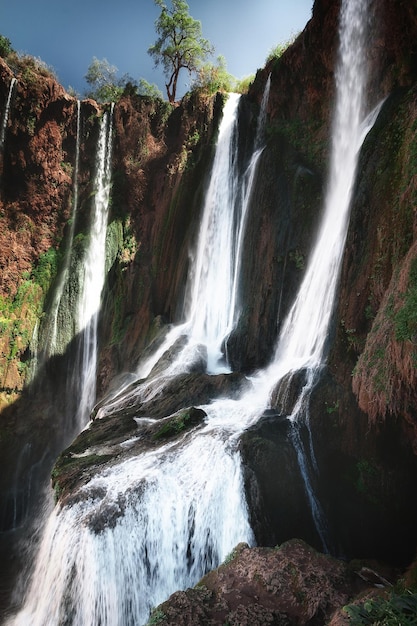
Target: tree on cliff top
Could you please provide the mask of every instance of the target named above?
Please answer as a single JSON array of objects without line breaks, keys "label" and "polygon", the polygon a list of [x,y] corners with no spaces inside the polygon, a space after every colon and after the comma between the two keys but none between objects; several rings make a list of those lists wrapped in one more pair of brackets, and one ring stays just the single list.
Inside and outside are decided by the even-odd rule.
[{"label": "tree on cliff top", "polygon": [[164,0],[154,0],[156,5],[161,8],[161,12],[155,23],[156,30],[158,37],[155,43],[148,49],[148,53],[154,58],[155,66],[162,65],[167,81],[166,85],[167,95],[170,102],[174,102],[176,98],[177,83],[180,70],[184,68],[188,70],[190,74],[196,73],[202,63],[213,50],[210,42],[202,37],[202,31],[201,22],[194,19],[189,15],[189,8],[186,0],[172,0],[172,8],[168,10]]}]

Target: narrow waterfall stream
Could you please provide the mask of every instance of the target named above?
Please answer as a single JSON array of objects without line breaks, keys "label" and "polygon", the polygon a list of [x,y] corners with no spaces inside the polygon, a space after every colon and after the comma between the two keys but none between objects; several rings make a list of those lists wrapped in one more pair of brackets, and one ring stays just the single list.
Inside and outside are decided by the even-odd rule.
[{"label": "narrow waterfall stream", "polygon": [[259,375],[258,382],[260,395],[280,385],[286,387],[296,373],[303,372],[305,380],[302,390],[289,418],[293,423],[293,440],[316,528],[325,550],[329,550],[325,519],[311,483],[310,475],[316,466],[310,438],[309,451],[304,449],[299,429],[303,424],[308,426],[310,394],[317,381],[326,358],[326,343],[334,305],[348,225],[351,199],[356,176],[358,157],[364,139],[374,123],[380,107],[367,115],[365,97],[367,84],[366,39],[368,35],[369,0],[342,0],[339,27],[339,59],[336,71],[336,99],[333,123],[330,168],[323,218],[302,284],[281,330],[272,365]]},{"label": "narrow waterfall stream", "polygon": [[[366,73],[364,67],[368,2],[364,0],[342,0],[340,28],[340,59],[337,75],[337,99],[333,129],[332,162],[325,209],[319,234],[299,292],[284,324],[271,365],[252,379],[252,387],[237,399],[220,399],[201,407],[208,414],[204,426],[160,447],[129,458],[103,470],[78,489],[70,504],[56,506],[46,525],[24,606],[8,624],[31,626],[68,624],[113,626],[145,623],[151,609],[176,590],[194,585],[207,570],[217,566],[239,542],[254,543],[244,491],[238,443],[240,434],[258,419],[269,404],[272,391],[287,374],[306,371],[306,383],[290,417],[295,425],[308,414],[309,393],[325,360],[325,346],[334,305],[347,228],[358,155],[364,135]],[[207,370],[212,373],[228,370],[222,361],[221,346],[235,315],[232,295],[239,245],[238,228],[232,235],[219,216],[214,198],[220,197],[226,211],[234,211],[236,196],[233,151],[238,98],[231,95],[225,107],[199,239],[190,291],[190,316],[186,325],[175,329],[169,340],[141,372],[149,373],[163,351],[183,334],[190,338],[193,350],[201,344],[207,351]],[[298,454],[316,525],[326,548],[325,530],[319,505],[310,486],[305,452],[300,443]],[[108,415],[127,398],[122,389],[107,406],[101,407],[102,415]],[[91,405],[94,384],[92,380],[81,401],[85,413]],[[179,358],[170,366],[182,372],[186,360]],[[87,355],[97,334],[93,329],[86,350]],[[98,309],[92,307],[85,319],[94,319]],[[225,262],[224,238],[234,249],[228,250]],[[86,367],[85,378],[90,380],[90,369]],[[251,194],[249,184],[243,198]]]},{"label": "narrow waterfall stream", "polygon": [[9,116],[11,101],[13,95],[13,91],[15,86],[17,82],[17,79],[13,77],[11,80],[5,107],[2,119],[0,133],[0,149],[3,149],[5,140],[8,120]]},{"label": "narrow waterfall stream", "polygon": [[219,131],[218,143],[208,189],[206,195],[199,235],[197,252],[191,264],[192,268],[189,321],[190,327],[190,334],[195,343],[204,344],[207,348],[208,371],[217,372],[222,358],[221,343],[230,325],[230,308],[235,261],[236,205],[238,186],[237,147],[237,115],[240,96],[230,93],[224,109],[223,119]]},{"label": "narrow waterfall stream", "polygon": [[76,323],[76,332],[84,334],[79,355],[79,368],[77,374],[77,379],[80,383],[79,393],[78,422],[81,429],[85,424],[96,399],[97,341],[97,333],[98,317],[101,301],[101,295],[105,279],[105,248],[109,206],[111,178],[111,165],[113,122],[113,104],[111,110],[103,114],[98,142],[93,209],[88,244],[83,265],[83,274],[81,278],[81,293],[78,305],[78,313]]}]

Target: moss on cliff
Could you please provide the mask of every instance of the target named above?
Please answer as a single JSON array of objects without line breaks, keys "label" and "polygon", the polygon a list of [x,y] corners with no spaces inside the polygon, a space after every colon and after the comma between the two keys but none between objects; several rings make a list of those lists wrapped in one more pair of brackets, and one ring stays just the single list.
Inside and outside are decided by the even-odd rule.
[{"label": "moss on cliff", "polygon": [[12,392],[21,391],[30,373],[31,358],[36,347],[32,345],[36,340],[35,332],[40,320],[49,289],[56,274],[59,254],[55,248],[51,248],[40,256],[31,273],[26,273],[22,276],[14,296],[0,296],[0,387],[3,393],[9,394]]},{"label": "moss on cliff", "polygon": [[[367,302],[362,296],[362,321],[348,316],[348,324],[360,332],[369,328],[365,341],[353,374],[353,389],[358,398],[360,407],[367,413],[372,422],[383,420],[390,414],[403,417],[410,428],[417,433],[416,412],[414,399],[414,391],[417,381],[417,351],[415,343],[416,325],[415,313],[416,295],[416,263],[417,253],[415,213],[417,202],[417,108],[415,102],[415,89],[398,100],[394,115],[386,125],[383,118],[380,133],[376,132],[367,149],[373,148],[371,160],[366,167],[366,179],[373,182],[372,190],[365,190],[363,178],[359,183],[357,200],[367,203],[366,223],[371,224],[376,236],[364,240],[363,253],[355,270],[357,277],[367,275],[367,285],[353,287],[357,292],[367,294]],[[367,167],[372,163],[372,174]]]}]

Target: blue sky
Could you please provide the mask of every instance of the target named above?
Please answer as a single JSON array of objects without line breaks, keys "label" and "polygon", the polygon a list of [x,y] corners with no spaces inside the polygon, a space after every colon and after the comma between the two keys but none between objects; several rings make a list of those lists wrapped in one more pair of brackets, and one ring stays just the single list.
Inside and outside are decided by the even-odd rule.
[{"label": "blue sky", "polygon": [[[137,80],[142,77],[151,83],[156,83],[165,96],[164,79],[160,70],[155,70],[152,59],[146,52],[156,39],[154,24],[160,10],[151,0],[0,0],[0,33],[10,39],[15,50],[41,58],[45,63],[53,68],[64,88],[72,87],[82,96],[87,87],[84,77],[93,58],[104,59],[119,69],[119,75],[128,74]],[[302,30],[311,16],[313,0],[188,0],[191,15],[202,22],[203,36],[210,40],[215,49],[215,55],[225,55],[228,71],[239,79],[251,74],[264,65],[267,55],[276,44],[286,41],[293,35]],[[187,74],[183,73],[183,82],[188,80]]]}]

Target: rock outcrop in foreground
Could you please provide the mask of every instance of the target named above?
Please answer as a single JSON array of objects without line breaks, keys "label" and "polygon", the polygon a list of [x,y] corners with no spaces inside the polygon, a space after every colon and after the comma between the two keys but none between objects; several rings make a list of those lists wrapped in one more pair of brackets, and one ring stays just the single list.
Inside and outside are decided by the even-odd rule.
[{"label": "rock outcrop in foreground", "polygon": [[380,573],[358,563],[350,565],[319,553],[300,540],[291,540],[276,548],[250,548],[245,544],[239,544],[224,563],[217,569],[209,573],[192,589],[177,592],[154,611],[149,623],[164,626],[213,626],[224,624],[231,626],[293,626],[320,625],[344,626],[350,623],[347,611],[340,610],[357,596],[357,602],[363,602],[373,596],[377,588],[382,595],[384,587],[389,589],[391,584],[385,577],[386,572]]}]

